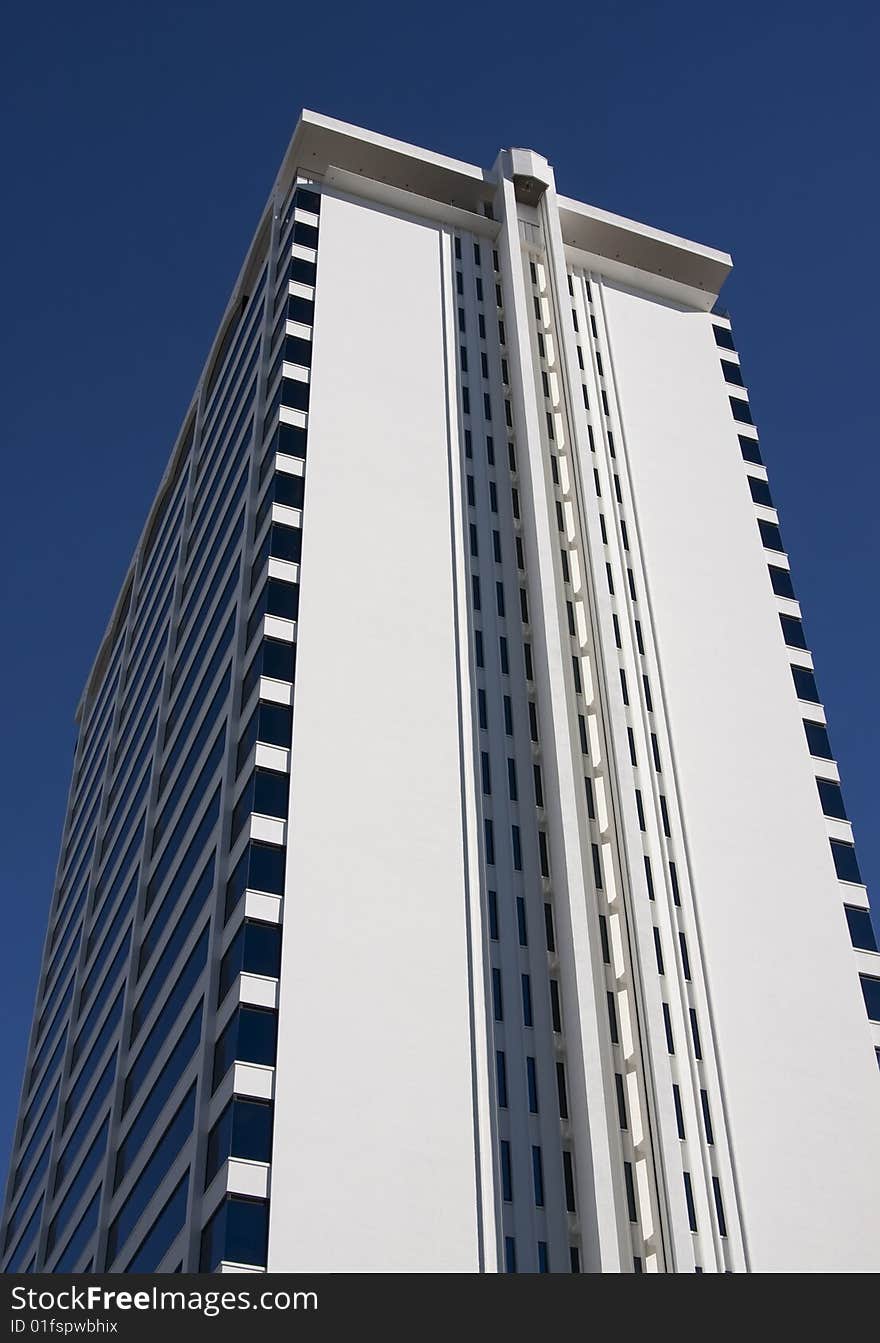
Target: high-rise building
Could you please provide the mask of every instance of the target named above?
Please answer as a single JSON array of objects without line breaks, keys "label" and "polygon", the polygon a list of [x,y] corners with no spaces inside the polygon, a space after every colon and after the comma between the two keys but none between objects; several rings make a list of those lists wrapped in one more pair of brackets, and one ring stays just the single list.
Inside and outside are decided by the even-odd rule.
[{"label": "high-rise building", "polygon": [[547,160],[530,150],[504,150],[489,171],[306,112],[298,125],[189,409],[78,708],[79,737],[17,1125],[1,1240],[5,1271],[346,1270],[711,1272],[880,1268],[880,965],[819,691],[730,322],[716,307],[729,256],[559,195]]}]

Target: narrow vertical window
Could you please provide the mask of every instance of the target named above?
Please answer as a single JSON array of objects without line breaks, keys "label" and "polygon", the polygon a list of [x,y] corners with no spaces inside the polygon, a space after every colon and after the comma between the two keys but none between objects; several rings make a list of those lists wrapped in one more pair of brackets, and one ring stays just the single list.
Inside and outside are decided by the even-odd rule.
[{"label": "narrow vertical window", "polygon": [[619,1044],[619,1035],[618,1022],[615,997],[613,991],[607,991],[606,995],[610,1034],[613,1045]]},{"label": "narrow vertical window", "polygon": [[636,1223],[638,1219],[632,1163],[625,1161],[624,1165],[625,1185],[627,1201],[628,1216],[630,1223]]},{"label": "narrow vertical window", "polygon": [[493,890],[489,890],[487,896],[489,930],[491,940],[497,941],[499,936],[498,908],[497,893]]},{"label": "narrow vertical window", "polygon": [[494,865],[495,861],[494,838],[494,832],[492,820],[489,818],[485,818],[484,823],[486,861],[488,865]]},{"label": "narrow vertical window", "polygon": [[528,1103],[530,1113],[536,1114],[539,1113],[536,1061],[534,1057],[527,1055],[526,1062]]},{"label": "narrow vertical window", "polygon": [[513,1190],[511,1154],[509,1141],[502,1139],[500,1143],[500,1165],[503,1201],[511,1202],[513,1198]]},{"label": "narrow vertical window", "polygon": [[506,1056],[504,1050],[496,1050],[496,1077],[498,1101],[499,1108],[507,1108],[508,1104],[507,1072],[506,1065]]},{"label": "narrow vertical window", "polygon": [[529,974],[523,973],[521,977],[522,1004],[523,1012],[523,1023],[525,1027],[533,1027],[533,1017],[531,987]]},{"label": "narrow vertical window", "polygon": [[683,1174],[688,1218],[690,1230],[695,1233],[697,1230],[697,1225],[696,1212],[690,1173],[686,1171]]},{"label": "narrow vertical window", "polygon": [[683,1110],[679,1084],[673,1083],[673,1095],[678,1137],[682,1140],[686,1138]]},{"label": "narrow vertical window", "polygon": [[727,1237],[727,1231],[720,1182],[719,1177],[712,1175],[712,1181],[713,1191],[720,1237]]},{"label": "narrow vertical window", "polygon": [[625,1090],[625,1084],[623,1076],[619,1073],[615,1073],[615,1082],[619,1124],[620,1128],[624,1131],[628,1129],[628,1117]]},{"label": "narrow vertical window", "polygon": [[518,895],[516,901],[518,936],[519,944],[524,947],[528,945],[525,899]]},{"label": "narrow vertical window", "polygon": [[563,1167],[566,1208],[569,1212],[576,1213],[575,1187],[573,1161],[571,1152],[563,1149]]},{"label": "narrow vertical window", "polygon": [[503,998],[501,972],[498,967],[493,967],[492,974],[493,1010],[495,1021],[503,1021]]},{"label": "narrow vertical window", "polygon": [[664,1001],[662,1006],[668,1054],[675,1054],[674,1039],[670,1011],[668,1004]]},{"label": "narrow vertical window", "polygon": [[556,1066],[557,1091],[558,1105],[560,1118],[565,1119],[569,1118],[567,1090],[564,1065],[561,1061],[557,1061]]},{"label": "narrow vertical window", "polygon": [[544,1188],[542,1154],[540,1146],[532,1145],[532,1159],[534,1194],[536,1207],[544,1207]]}]

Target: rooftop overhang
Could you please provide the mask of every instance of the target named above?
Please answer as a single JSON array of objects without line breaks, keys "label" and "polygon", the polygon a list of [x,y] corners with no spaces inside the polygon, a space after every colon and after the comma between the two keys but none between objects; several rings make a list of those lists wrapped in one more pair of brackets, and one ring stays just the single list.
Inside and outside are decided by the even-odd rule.
[{"label": "rooftop overhang", "polygon": [[732,268],[732,259],[728,254],[560,195],[558,201],[563,241],[568,249],[597,260],[596,267],[614,279],[638,284],[638,273],[651,278],[656,291],[707,311],[714,305],[721,287]]},{"label": "rooftop overhang", "polygon": [[333,168],[475,213],[482,213],[483,204],[494,198],[495,184],[491,174],[474,165],[423,149],[308,110],[303,110],[284,159],[275,188],[285,194],[296,171],[308,173],[311,168],[320,177]]}]

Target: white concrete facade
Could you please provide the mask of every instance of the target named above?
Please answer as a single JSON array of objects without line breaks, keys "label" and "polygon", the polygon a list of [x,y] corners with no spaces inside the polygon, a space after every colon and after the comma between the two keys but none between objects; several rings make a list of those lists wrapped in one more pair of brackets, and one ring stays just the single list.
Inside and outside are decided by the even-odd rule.
[{"label": "white concrete facade", "polygon": [[304,588],[299,623],[291,808],[296,820],[289,845],[276,1109],[280,1140],[274,1152],[269,1268],[373,1270],[478,1271],[481,1264],[478,1135],[473,1096],[487,1089],[484,1044],[475,1059],[469,938],[470,859],[465,819],[473,827],[472,764],[461,756],[459,682],[468,683],[457,641],[458,452],[453,476],[446,362],[451,243],[448,231],[376,207],[328,195],[322,203],[319,306],[316,311],[303,567],[313,578]]},{"label": "white concrete facade", "polygon": [[0,1238],[3,1271],[707,1272],[871,1271],[880,1268],[880,962],[798,604],[729,320],[715,304],[732,262],[726,254],[557,194],[552,166],[535,151],[509,148],[486,170],[304,111],[240,274],[79,706],[80,731]]},{"label": "white concrete facade", "polygon": [[[524,1269],[519,1213],[506,1206],[498,1145],[507,1142],[515,1186],[528,1185],[530,1132],[500,1103],[491,1058],[500,1040],[511,1055],[510,1024],[493,1022],[491,975],[522,956],[489,935],[488,893],[499,880],[481,842],[482,872],[462,859],[488,814],[479,784],[481,744],[494,774],[496,753],[476,724],[479,688],[502,698],[508,681],[465,655],[461,609],[486,643],[506,626],[485,614],[493,593],[468,546],[468,523],[483,526],[477,441],[494,424],[495,462],[515,443],[519,518],[509,520],[524,549],[533,682],[509,695],[517,733],[528,732],[528,699],[538,711],[545,796],[536,817],[549,845],[551,881],[537,877],[557,924],[548,966],[561,994],[568,1101],[560,1141],[573,1156],[578,1206],[551,1233],[572,1238],[581,1268],[622,1271],[811,1271],[876,1268],[880,1176],[867,1156],[880,1114],[880,1086],[830,850],[789,667],[800,655],[784,646],[757,525],[741,455],[728,397],[745,395],[723,382],[710,312],[730,258],[555,195],[552,171],[538,155],[513,150],[486,173],[306,113],[281,180],[296,165],[324,191],[324,231],[317,292],[306,567],[322,574],[304,587],[292,789],[290,885],[323,893],[286,918],[277,1119],[290,1142],[274,1161],[271,1263],[323,1267],[475,1269],[505,1269],[508,1239]],[[418,905],[395,914],[396,895],[426,866],[446,924],[420,936]],[[386,985],[445,984],[444,1001],[427,998],[405,1023],[370,989],[371,971]],[[329,964],[332,1034],[351,1053],[342,1077],[323,1030],[312,1038],[308,1007]],[[576,739],[579,700],[593,747],[589,771],[599,817],[588,817]],[[353,676],[376,716],[332,721]],[[333,613],[348,598],[348,625],[363,656],[356,674],[340,651],[348,641]],[[571,684],[567,597],[575,612],[582,690]],[[356,1226],[352,1246],[339,1245],[336,1185]],[[630,1113],[621,1139],[614,1072],[620,1072]],[[459,754],[455,706],[461,704],[473,754]],[[608,1040],[607,995],[617,1002],[619,1041]],[[483,393],[512,407],[501,429],[498,406],[478,414]],[[362,607],[347,576],[361,566],[368,595]],[[387,1042],[377,1071],[369,1046],[378,1025]],[[401,1178],[378,1200],[371,1193],[389,1168]],[[568,589],[557,556],[560,515],[570,577]],[[481,909],[470,945],[465,920],[478,891]],[[430,754],[431,789],[421,797],[421,752]],[[643,756],[657,750],[665,771],[648,778]],[[590,851],[596,841],[606,877],[598,891]],[[482,580],[481,612],[475,611],[467,570]],[[599,915],[611,940],[611,970],[604,965]],[[436,843],[453,866],[424,861]],[[358,897],[348,889],[349,864],[358,869]]]}]

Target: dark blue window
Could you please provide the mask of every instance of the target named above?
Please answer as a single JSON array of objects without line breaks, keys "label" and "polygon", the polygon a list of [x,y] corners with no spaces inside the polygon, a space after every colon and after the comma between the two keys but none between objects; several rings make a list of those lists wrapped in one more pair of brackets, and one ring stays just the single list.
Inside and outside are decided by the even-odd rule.
[{"label": "dark blue window", "polygon": [[544,1185],[542,1155],[540,1146],[532,1145],[533,1182],[535,1203],[536,1207],[544,1207]]},{"label": "dark blue window", "polygon": [[184,1225],[187,1203],[189,1173],[188,1170],[163,1208],[124,1271],[130,1273],[153,1273],[162,1261],[174,1240]]},{"label": "dark blue window", "polygon": [[[64,983],[74,961],[78,954],[82,937],[82,926],[78,924],[76,920],[70,920],[70,932],[75,934],[68,944],[67,937],[61,944],[46,975],[45,984],[41,997],[45,999],[49,995],[53,994],[58,985]],[[59,967],[59,957],[63,954],[64,958]]]},{"label": "dark blue window", "polygon": [[[228,672],[218,686],[196,736],[187,754],[187,759],[178,776],[172,795],[178,802],[183,789],[181,780],[188,779],[194,768],[202,749],[216,722],[225,703],[229,687],[230,678]],[[202,704],[205,696],[201,693],[194,705],[195,712],[190,711],[186,728],[179,733],[173,746],[167,757],[159,778],[159,798],[163,796],[180,758],[182,750],[187,741],[189,729],[194,722],[198,706]],[[169,798],[169,817],[174,808]]]},{"label": "dark blue window", "polygon": [[[223,559],[217,567],[217,573],[225,572],[230,557],[243,528],[245,514],[242,510],[232,526],[233,520],[248,482],[249,466],[246,462],[231,493],[228,492],[228,482],[232,475],[231,470],[220,489],[217,502],[198,533],[193,529],[187,549],[189,565],[182,584],[182,597],[188,594],[197,576],[196,592],[201,590],[215,562],[217,547],[225,537],[229,537]],[[239,456],[245,455],[250,442],[246,438],[242,440]],[[188,622],[193,597],[188,605],[182,618],[184,623]],[[200,573],[197,566],[202,551],[206,552]]]},{"label": "dark blue window", "polygon": [[146,738],[132,770],[114,808],[112,817],[107,821],[99,855],[99,861],[103,861],[103,857],[117,833],[116,828],[118,820],[132,798],[134,787],[139,782],[126,825],[121,827],[117,841],[116,853],[120,852],[121,843],[125,842],[124,838],[132,826],[132,819],[145,796],[146,784],[149,784],[149,769],[141,779],[141,771],[153,750],[153,740],[152,733],[148,732]]},{"label": "dark blue window", "polygon": [[299,563],[301,558],[302,532],[299,528],[274,523],[268,533],[269,548],[267,553],[274,557],[292,563]]},{"label": "dark blue window", "polygon": [[269,894],[284,895],[285,849],[252,841],[246,847],[234,871],[227,882],[225,906],[225,916],[227,921],[247,888]]},{"label": "dark blue window", "polygon": [[209,932],[206,928],[176,980],[173,988],[145,1041],[137,1058],[131,1067],[124,1087],[123,1110],[126,1110],[143,1083],[179,1016],[180,1012],[202,973],[207,959]]},{"label": "dark blue window", "polygon": [[[201,680],[189,706],[178,736],[178,742],[182,743],[187,739],[192,729],[227,653],[235,628],[235,616],[234,611],[229,617],[205,670],[202,674],[206,649],[211,643],[216,632],[216,626],[209,628],[204,640],[193,660],[184,682],[180,687],[166,721],[164,740],[167,745],[196,680],[201,674]],[[228,690],[228,670],[224,679]],[[214,695],[220,695],[219,689]]]},{"label": "dark blue window", "polygon": [[[105,944],[83,985],[79,999],[78,1012],[80,1016],[96,991],[96,985],[102,969],[111,948]],[[130,929],[120,943],[101,986],[101,992],[105,994],[108,986],[112,986],[126,961],[130,940]],[[74,1048],[74,1062],[78,1054],[78,1041]]]},{"label": "dark blue window", "polygon": [[73,1044],[71,1066],[77,1063],[86,1045],[89,1041],[96,1024],[106,1004],[107,993],[127,965],[132,930],[128,929],[96,995],[94,1004],[88,1013]]},{"label": "dark blue window", "polygon": [[128,676],[133,679],[139,668],[141,659],[145,652],[152,647],[155,633],[161,626],[169,612],[174,592],[174,587],[172,583],[168,588],[167,594],[154,620],[155,606],[143,620],[153,622],[141,625],[141,631],[134,646],[129,662]]},{"label": "dark blue window", "polygon": [[[145,900],[145,913],[151,908],[176,857],[180,845],[215,773],[219,760],[209,759],[177,822],[174,831],[155,868],[147,888]],[[175,882],[182,888],[195,866],[216,823],[220,808],[220,786],[218,785],[175,876]]]},{"label": "dark blue window", "polygon": [[118,1149],[115,1169],[114,1188],[118,1186],[133,1163],[159,1115],[197,1049],[201,1035],[202,1007],[201,1002],[191,1016],[132,1124]]},{"label": "dark blue window", "polygon": [[502,1139],[500,1143],[500,1165],[502,1192],[504,1202],[510,1202],[513,1198],[512,1166],[510,1145],[509,1141]]},{"label": "dark blue window", "polygon": [[291,621],[296,621],[298,615],[299,595],[299,585],[285,582],[278,579],[268,578],[249,617],[245,642],[249,644],[266,614]]},{"label": "dark blue window", "polygon": [[[154,824],[152,850],[156,851],[161,839],[181,800],[188,788],[199,757],[225,699],[216,695],[208,715],[199,730],[163,807]],[[202,771],[203,776],[210,773],[222,757],[225,744],[225,723],[213,745]]]},{"label": "dark blue window", "polygon": [[503,998],[501,972],[498,967],[492,967],[493,1014],[496,1021],[503,1021]]},{"label": "dark blue window", "polygon": [[[205,565],[183,609],[178,616],[176,642],[179,646],[193,619],[194,610],[206,586],[207,596],[200,608],[194,628],[200,631],[210,619],[206,614],[212,606],[217,612],[224,610],[237,585],[240,565],[237,555],[227,577],[227,570],[239,546],[245,515],[243,509],[218,562],[214,567],[211,559]],[[221,575],[224,576],[225,587],[218,600],[216,595]]]},{"label": "dark blue window", "polygon": [[697,1224],[696,1211],[692,1187],[691,1176],[686,1170],[683,1175],[687,1210],[690,1230],[693,1232],[697,1232]]},{"label": "dark blue window", "polygon": [[749,475],[748,479],[751,496],[754,503],[763,507],[773,508],[774,506],[768,482],[764,480]]},{"label": "dark blue window", "polygon": [[91,930],[86,949],[86,961],[90,957],[99,938],[106,933],[81,990],[81,1000],[91,996],[91,982],[99,976],[102,968],[115,945],[124,924],[130,915],[137,881],[131,883],[125,898],[119,904],[108,928],[105,920],[99,921]]},{"label": "dark blue window", "polygon": [[283,471],[275,474],[260,503],[254,524],[254,537],[258,536],[273,504],[277,503],[291,509],[302,509],[304,502],[305,479],[302,475]]},{"label": "dark blue window", "polygon": [[491,940],[498,940],[499,936],[498,904],[497,899],[497,892],[490,890],[488,894],[487,902],[489,931]]},{"label": "dark blue window", "polygon": [[[297,295],[291,295],[287,302],[287,319],[306,325],[312,325],[314,317],[314,301]],[[298,220],[294,225],[292,242],[313,248],[317,246],[317,230],[312,227]]]},{"label": "dark blue window", "polygon": [[742,456],[744,460],[752,464],[763,465],[763,461],[761,455],[759,445],[757,440],[743,435],[738,436]]},{"label": "dark blue window", "polygon": [[859,976],[868,1017],[871,1021],[880,1022],[880,978],[864,975]]},{"label": "dark blue window", "polygon": [[512,1274],[517,1272],[516,1242],[514,1237],[510,1236],[505,1236],[505,1271]]},{"label": "dark blue window", "polygon": [[93,1090],[85,1107],[56,1165],[54,1187],[55,1193],[59,1190],[64,1180],[76,1162],[83,1140],[90,1130],[95,1119],[109,1096],[114,1079],[116,1062],[116,1051],[114,1050]]},{"label": "dark blue window", "polygon": [[306,456],[306,430],[298,426],[279,424],[267,449],[267,456],[277,452],[303,460]]},{"label": "dark blue window", "polygon": [[785,548],[781,536],[779,526],[775,523],[759,518],[758,526],[763,546],[770,551],[784,552]]},{"label": "dark blue window", "polygon": [[[63,1057],[64,1047],[67,1043],[67,1025],[58,1036],[58,1041],[47,1060],[46,1056],[47,1052],[55,1038],[54,1028],[50,1032],[43,1047],[36,1058],[35,1064],[28,1079],[28,1086],[33,1086],[40,1073],[44,1073],[43,1081],[52,1076]],[[71,978],[69,992],[65,995],[69,1003],[74,984]]]},{"label": "dark blue window", "polygon": [[240,972],[245,972],[277,978],[280,972],[281,940],[279,925],[253,922],[247,919],[241,926],[229,946],[221,961],[218,994],[218,1004],[222,1002]]},{"label": "dark blue window", "polygon": [[532,995],[531,997],[530,975],[526,974],[521,974],[521,980],[523,1015],[523,1023],[525,1027],[533,1027]]},{"label": "dark blue window", "polygon": [[213,885],[213,861],[204,875],[210,874],[206,883],[199,882],[191,896],[133,1010],[131,1026],[131,1040],[136,1037],[161,993],[183,948],[205,907],[205,903]]},{"label": "dark blue window", "polygon": [[254,745],[258,741],[288,749],[291,745],[292,729],[292,710],[289,706],[268,702],[258,702],[238,743],[236,769],[240,771]]},{"label": "dark blue window", "polygon": [[130,879],[130,868],[136,857],[140,855],[147,813],[143,813],[135,829],[127,850],[118,868],[112,883],[105,893],[102,889],[110,864],[108,864],[97,884],[93,907],[92,922],[93,928],[98,916],[105,907],[113,907],[119,894]]},{"label": "dark blue window", "polygon": [[733,385],[742,387],[745,385],[740,366],[732,361],[721,359],[721,368],[726,382]]},{"label": "dark blue window", "polygon": [[550,979],[549,984],[550,992],[551,1022],[554,1032],[558,1033],[562,1033],[562,1025],[561,1002],[558,979]]},{"label": "dark blue window", "polygon": [[261,676],[291,683],[294,679],[296,652],[296,644],[272,639],[263,639],[259,646],[244,677],[240,707],[244,708]]},{"label": "dark blue window", "polygon": [[735,350],[732,332],[729,328],[713,324],[712,328],[716,344],[721,348],[731,350]]},{"label": "dark blue window", "polygon": [[230,844],[233,844],[246,820],[251,813],[282,818],[286,818],[288,801],[288,777],[286,773],[271,771],[258,767],[254,771],[241,793],[234,809],[231,829]]},{"label": "dark blue window", "polygon": [[737,397],[730,397],[729,400],[734,420],[740,423],[749,425],[753,425],[753,421],[748,402]]},{"label": "dark blue window", "polygon": [[212,1089],[215,1090],[235,1060],[263,1065],[274,1065],[276,1052],[277,1018],[275,1013],[267,1010],[243,1006],[236,1010],[215,1045]]},{"label": "dark blue window", "polygon": [[[211,408],[211,414],[204,429],[197,467],[197,477],[202,476],[196,496],[197,500],[205,488],[206,480],[203,474],[218,456],[221,443],[234,441],[252,405],[252,394],[256,387],[252,379],[260,351],[260,340],[250,341],[257,327],[259,313],[255,311],[247,330],[242,332],[242,345],[248,347],[241,351],[234,370],[223,377],[220,387],[225,388],[225,394],[218,409]],[[232,430],[227,431],[243,401],[246,401],[245,412],[239,415]]]},{"label": "dark blue window", "polygon": [[720,1181],[718,1177],[713,1175],[712,1178],[712,1184],[718,1222],[719,1233],[721,1237],[726,1237],[727,1232]]},{"label": "dark blue window", "polygon": [[[19,1159],[13,1183],[13,1193],[18,1189],[34,1155],[54,1118],[60,1091],[60,1076],[46,1102],[38,1124]],[[35,1109],[43,1100],[42,1091],[35,1099],[22,1125],[21,1139],[23,1139],[32,1122]]]},{"label": "dark blue window", "polygon": [[779,618],[785,642],[787,646],[805,650],[808,646],[802,622],[799,618],[780,613]]},{"label": "dark blue window", "polygon": [[832,839],[830,845],[837,875],[840,880],[859,884],[863,884],[854,845],[845,842]]},{"label": "dark blue window", "polygon": [[[170,621],[151,642],[152,656],[138,683],[130,688],[126,694],[127,707],[123,707],[120,727],[117,731],[113,762],[115,768],[120,777],[125,770],[139,741],[148,717],[155,706],[162,683],[162,673],[170,625]],[[132,727],[136,713],[138,714],[136,727]]]},{"label": "dark blue window", "polygon": [[500,1050],[496,1050],[496,1072],[498,1103],[499,1107],[507,1108],[508,1103],[506,1057],[504,1051]]},{"label": "dark blue window", "polygon": [[4,1243],[4,1252],[8,1250],[18,1232],[24,1224],[26,1216],[30,1210],[31,1201],[46,1173],[48,1167],[51,1148],[51,1143],[48,1141],[8,1221]]},{"label": "dark blue window", "polygon": [[[297,379],[283,377],[275,399],[279,400],[280,404],[290,408],[306,411],[309,409],[310,393],[310,384]],[[293,297],[289,300],[288,309],[289,313],[291,304],[298,302],[302,304],[310,301]],[[291,320],[302,320],[294,318]]]},{"label": "dark blue window", "polygon": [[847,820],[847,816],[840,786],[837,782],[820,778],[816,778],[817,786],[824,815],[836,819]]},{"label": "dark blue window", "polygon": [[771,564],[768,568],[774,593],[778,596],[792,600],[796,598],[790,570]]},{"label": "dark blue window", "polygon": [[310,368],[312,360],[312,345],[310,340],[291,335],[286,335],[283,342],[282,355],[283,361],[305,367]]},{"label": "dark blue window", "polygon": [[566,1207],[568,1212],[576,1213],[576,1205],[574,1171],[573,1161],[571,1152],[567,1150],[562,1150],[564,1186]]},{"label": "dark blue window", "polygon": [[46,1253],[50,1253],[66,1229],[68,1221],[94,1176],[103,1163],[106,1150],[109,1121],[109,1114],[101,1126],[55,1215],[48,1229]]},{"label": "dark blue window", "polygon": [[624,1166],[625,1186],[629,1221],[635,1224],[638,1220],[638,1216],[635,1189],[633,1170],[631,1162],[625,1161]]},{"label": "dark blue window", "polygon": [[536,1062],[535,1058],[527,1055],[526,1062],[528,1105],[530,1112],[535,1114],[539,1112]]},{"label": "dark blue window", "polygon": [[125,988],[121,988],[111,1008],[80,1071],[76,1081],[69,1094],[64,1108],[63,1125],[67,1124],[75,1111],[86,1090],[90,1085],[95,1074],[96,1066],[118,1028],[122,1015]]},{"label": "dark blue window", "polygon": [[27,1259],[30,1252],[32,1239],[38,1229],[44,1202],[44,1196],[41,1196],[36,1205],[21,1236],[16,1250],[8,1262],[4,1271],[6,1274],[20,1272]]},{"label": "dark blue window", "polygon": [[271,1161],[273,1115],[271,1103],[234,1098],[226,1107],[209,1134],[207,1146],[205,1181],[206,1189],[228,1156],[257,1161],[266,1162]]},{"label": "dark blue window", "polygon": [[[115,837],[115,841],[106,862],[106,871],[110,871],[114,868],[131,831],[148,791],[150,780],[150,770],[148,767],[141,779],[128,812]],[[152,741],[147,741],[145,751],[151,751],[153,745]],[[123,801],[127,801],[127,795],[131,787],[130,782],[126,789]],[[103,847],[101,857],[103,861]]]},{"label": "dark blue window", "polygon": [[196,1088],[194,1084],[172,1118],[109,1229],[105,1264],[109,1267],[133,1230],[144,1211],[183,1148],[193,1129],[195,1114]]},{"label": "dark blue window", "polygon": [[803,720],[806,737],[810,754],[815,757],[830,760],[834,758],[826,725],[810,720]]},{"label": "dark blue window", "polygon": [[52,1273],[68,1273],[73,1271],[81,1261],[85,1251],[97,1228],[100,1205],[101,1191],[99,1187],[61,1254],[52,1267]]},{"label": "dark blue window", "polygon": [[[144,938],[138,958],[137,973],[141,974],[156,948],[176,909],[180,895],[191,875],[191,868],[188,863],[186,869],[180,869],[161,904]],[[213,852],[197,880],[169,945],[175,943],[178,951],[192,928],[213,886],[215,858]]]},{"label": "dark blue window", "polygon": [[254,1265],[265,1265],[267,1256],[268,1232],[268,1203],[234,1196],[229,1196],[223,1200],[202,1232],[199,1268],[201,1272],[213,1272],[221,1261]]},{"label": "dark blue window", "polygon": [[821,702],[813,670],[797,666],[792,666],[792,675],[798,699],[816,704]]},{"label": "dark blue window", "polygon": [[845,905],[845,911],[853,947],[874,952],[878,950],[875,933],[869,910]]}]

